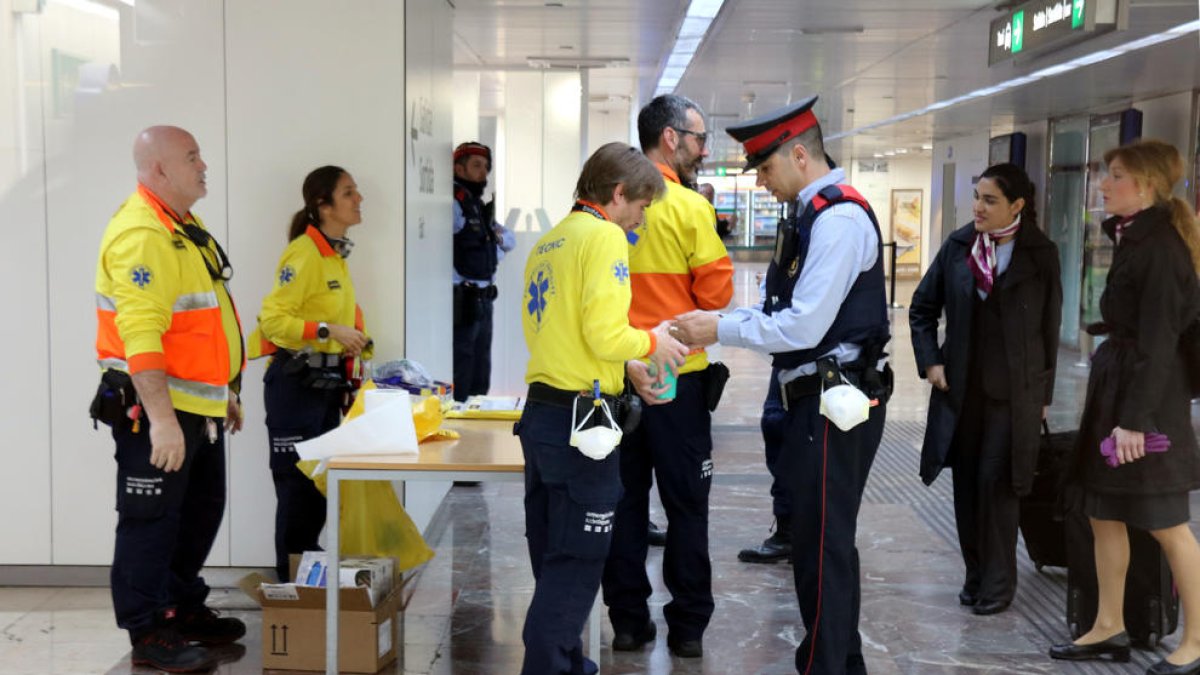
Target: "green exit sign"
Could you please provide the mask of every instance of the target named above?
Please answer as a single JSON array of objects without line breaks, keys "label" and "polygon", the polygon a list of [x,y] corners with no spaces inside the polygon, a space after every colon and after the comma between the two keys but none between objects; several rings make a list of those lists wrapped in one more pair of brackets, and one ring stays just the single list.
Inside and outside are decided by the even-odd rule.
[{"label": "green exit sign", "polygon": [[1123,29],[1127,21],[1129,0],[1030,0],[1012,9],[989,24],[989,66],[1020,54],[1051,52],[1106,32]]},{"label": "green exit sign", "polygon": [[727,175],[727,171],[726,167],[722,166],[718,166],[715,170],[715,175],[723,177]]}]

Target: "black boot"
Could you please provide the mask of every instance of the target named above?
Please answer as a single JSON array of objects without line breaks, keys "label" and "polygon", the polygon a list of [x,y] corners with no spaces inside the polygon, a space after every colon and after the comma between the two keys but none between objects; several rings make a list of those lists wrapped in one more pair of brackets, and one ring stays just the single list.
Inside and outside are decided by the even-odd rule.
[{"label": "black boot", "polygon": [[789,518],[779,517],[776,522],[775,531],[757,547],[744,549],[739,552],[738,559],[743,562],[754,563],[775,563],[785,561],[790,561],[792,549]]},{"label": "black boot", "polygon": [[245,625],[241,620],[230,617],[221,617],[218,613],[205,605],[188,610],[179,610],[175,626],[183,639],[207,645],[219,645],[232,643],[244,636],[246,631]]}]

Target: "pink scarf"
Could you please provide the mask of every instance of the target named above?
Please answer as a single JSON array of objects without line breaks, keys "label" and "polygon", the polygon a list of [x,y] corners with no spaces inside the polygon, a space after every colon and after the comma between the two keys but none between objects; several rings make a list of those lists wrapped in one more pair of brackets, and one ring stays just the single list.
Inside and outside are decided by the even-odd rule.
[{"label": "pink scarf", "polygon": [[968,264],[977,283],[977,287],[989,295],[992,291],[997,263],[997,259],[995,251],[996,241],[1013,235],[1020,229],[1021,219],[1019,214],[1017,218],[1009,227],[997,231],[989,232],[977,232],[972,246],[968,256]]}]

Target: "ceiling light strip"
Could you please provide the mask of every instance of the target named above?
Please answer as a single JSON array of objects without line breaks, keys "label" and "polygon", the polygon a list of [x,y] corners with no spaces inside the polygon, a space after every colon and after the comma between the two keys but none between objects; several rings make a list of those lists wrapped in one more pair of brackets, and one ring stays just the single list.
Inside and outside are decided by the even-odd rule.
[{"label": "ceiling light strip", "polygon": [[1166,31],[1148,36],[1108,49],[1093,52],[1063,63],[1047,67],[1026,75],[955,97],[936,102],[925,107],[846,131],[830,134],[826,139],[831,140],[855,135],[908,120],[970,101],[988,97],[1044,79],[1059,75],[1184,36],[1200,30],[1200,19],[1176,26]]},{"label": "ceiling light strip", "polygon": [[725,0],[691,0],[671,52],[660,74],[655,92],[655,96],[673,92],[678,85],[715,18],[720,12]]}]

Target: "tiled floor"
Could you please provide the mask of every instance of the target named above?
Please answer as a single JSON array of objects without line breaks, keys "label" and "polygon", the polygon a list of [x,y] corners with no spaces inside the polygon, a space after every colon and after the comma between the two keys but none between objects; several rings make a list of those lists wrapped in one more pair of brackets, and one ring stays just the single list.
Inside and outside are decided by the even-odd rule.
[{"label": "tiled floor", "polygon": [[[915,375],[905,310],[895,310],[894,367],[898,376],[897,392],[889,408],[885,437],[862,508],[859,543],[864,581],[862,631],[871,674],[1010,673],[1139,673],[1158,656],[1140,652],[1132,665],[1063,665],[1044,656],[1049,643],[1067,638],[1062,616],[1065,573],[1061,570],[1035,571],[1022,552],[1019,591],[1013,610],[993,617],[975,617],[958,605],[956,597],[962,573],[954,536],[948,477],[928,489],[915,477],[928,389]],[[729,348],[721,355],[734,371],[714,425],[716,471],[712,490],[711,547],[717,608],[705,638],[705,658],[697,660],[672,659],[662,638],[641,653],[612,653],[605,645],[600,662],[604,673],[792,673],[792,650],[803,634],[793,593],[790,567],[737,563],[736,550],[767,536],[771,515],[757,419],[769,366],[760,356]],[[520,668],[522,622],[533,588],[523,536],[520,484],[486,484],[480,487],[453,489],[436,523],[431,542],[438,554],[414,581],[399,619],[403,652],[387,673],[514,673]],[[0,673],[150,673],[129,667],[126,637],[114,627],[107,589],[0,589]],[[219,673],[261,672],[260,614],[235,590],[216,592],[213,603],[250,624],[244,650],[229,651]],[[1059,429],[1075,423],[1087,370],[1073,365],[1077,356],[1064,351],[1051,423]],[[648,565],[656,588],[652,601],[660,636],[666,635],[660,607],[668,599],[658,573],[662,550],[653,548]],[[753,302],[753,265],[739,265],[737,305]],[[906,305],[914,284],[900,284],[900,301]],[[612,640],[605,621],[603,642]]]}]

